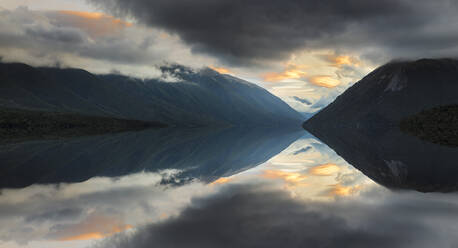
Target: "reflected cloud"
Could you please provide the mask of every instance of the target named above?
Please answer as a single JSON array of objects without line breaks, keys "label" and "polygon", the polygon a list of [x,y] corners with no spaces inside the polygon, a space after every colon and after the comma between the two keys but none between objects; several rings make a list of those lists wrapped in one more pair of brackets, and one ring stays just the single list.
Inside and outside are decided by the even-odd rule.
[{"label": "reflected cloud", "polygon": [[340,167],[334,164],[322,164],[324,165],[319,165],[314,167],[309,170],[309,173],[316,176],[328,176],[333,175],[340,171]]},{"label": "reflected cloud", "polygon": [[331,188],[328,194],[331,196],[351,196],[356,194],[360,192],[363,188],[363,186],[362,185],[348,186],[344,186],[340,184],[330,185]]},{"label": "reflected cloud", "polygon": [[62,242],[80,241],[98,239],[131,229],[134,227],[163,220],[165,216],[175,216],[189,203],[192,197],[205,195],[215,191],[218,187],[208,187],[199,181],[193,181],[181,186],[171,186],[160,183],[180,171],[170,171],[162,173],[139,173],[114,179],[106,178],[94,178],[81,183],[49,185],[36,185],[21,189],[3,189],[0,195],[0,242],[13,241],[21,246],[28,247],[30,243],[35,241]]},{"label": "reflected cloud", "polygon": [[47,237],[60,241],[88,240],[99,239],[104,238],[123,231],[128,230],[133,228],[132,225],[126,224],[120,220],[113,216],[107,216],[103,215],[91,214],[85,219],[81,223],[67,225],[63,224],[51,227],[51,230],[56,230]]},{"label": "reflected cloud", "polygon": [[[195,198],[189,206],[178,216],[163,222],[142,227],[132,234],[122,234],[116,235],[94,246],[98,248],[139,248],[155,246],[160,247],[185,247],[189,248],[230,247],[327,247],[331,248],[338,247],[404,247],[410,248],[445,247],[454,247],[458,242],[455,232],[458,210],[457,199],[438,196],[425,198],[417,194],[396,195],[386,190],[374,189],[358,199],[343,199],[333,202],[324,202],[304,201],[293,198],[287,192],[279,190],[266,190],[263,185],[234,185],[220,189],[218,193],[202,198]],[[437,225],[438,220],[442,225]]]},{"label": "reflected cloud", "polygon": [[222,177],[216,180],[211,183],[210,184],[210,185],[225,184],[234,180],[232,179],[234,178]]},{"label": "reflected cloud", "polygon": [[307,186],[308,184],[304,182],[306,180],[307,176],[297,172],[288,172],[277,170],[266,170],[262,175],[262,177],[270,179],[280,179],[284,181],[287,186],[293,186],[298,187]]}]

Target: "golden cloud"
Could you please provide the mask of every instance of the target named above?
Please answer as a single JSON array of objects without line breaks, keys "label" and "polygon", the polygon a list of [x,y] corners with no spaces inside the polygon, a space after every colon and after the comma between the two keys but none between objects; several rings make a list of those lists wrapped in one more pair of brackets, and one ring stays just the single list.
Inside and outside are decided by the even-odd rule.
[{"label": "golden cloud", "polygon": [[288,63],[288,64],[283,72],[271,72],[261,75],[264,81],[271,82],[277,82],[288,79],[300,79],[305,77],[307,73],[305,72],[306,66],[292,63]]},{"label": "golden cloud", "polygon": [[232,178],[224,177],[220,177],[220,178],[216,180],[211,183],[210,184],[210,185],[225,184],[232,181],[233,180]]},{"label": "golden cloud", "polygon": [[344,186],[340,184],[334,184],[336,185],[331,185],[330,184],[331,188],[329,192],[329,195],[334,196],[349,196],[354,195],[359,192],[362,188],[362,186],[361,185],[351,186]]},{"label": "golden cloud", "polygon": [[280,179],[284,181],[286,183],[290,185],[297,186],[304,186],[308,185],[303,181],[308,177],[297,172],[288,172],[277,170],[266,170],[262,175],[262,177],[272,179]]},{"label": "golden cloud", "polygon": [[337,86],[341,83],[340,81],[328,75],[315,75],[317,76],[312,76],[308,78],[308,81],[313,84],[319,86],[329,88],[333,88]]},{"label": "golden cloud", "polygon": [[133,24],[129,22],[124,21],[102,13],[94,12],[72,11],[67,10],[58,11],[58,21],[65,25],[73,26],[84,30],[92,36],[100,36],[112,34],[122,29],[132,26]]},{"label": "golden cloud", "polygon": [[221,67],[217,67],[210,65],[209,68],[210,68],[215,71],[216,71],[221,74],[232,74],[232,73],[229,69]]},{"label": "golden cloud", "polygon": [[81,222],[67,227],[56,232],[53,236],[55,236],[57,240],[62,241],[85,240],[99,239],[110,236],[123,231],[133,228],[132,226],[121,222],[118,219],[100,215],[95,215],[93,214]]},{"label": "golden cloud", "polygon": [[309,173],[316,176],[329,176],[334,174],[340,171],[340,167],[334,164],[322,164],[324,165],[319,165],[314,167],[309,170]]},{"label": "golden cloud", "polygon": [[361,66],[361,62],[356,58],[352,56],[346,55],[338,55],[332,54],[326,56],[326,60],[330,62],[331,64],[331,66],[340,67],[345,66],[343,65],[353,66],[357,66],[357,67]]}]

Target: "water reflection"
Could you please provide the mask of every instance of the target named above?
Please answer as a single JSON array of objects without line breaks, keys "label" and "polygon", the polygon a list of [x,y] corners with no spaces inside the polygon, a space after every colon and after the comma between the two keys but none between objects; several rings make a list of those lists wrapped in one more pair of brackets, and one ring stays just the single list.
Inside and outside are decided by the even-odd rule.
[{"label": "water reflection", "polygon": [[228,176],[250,168],[264,162],[284,149],[302,135],[303,131],[299,129],[285,129],[261,127],[259,128],[193,129],[166,129],[101,136],[89,137],[67,140],[35,141],[18,144],[0,146],[0,188],[20,188],[35,184],[82,182],[93,177],[116,177],[144,171],[151,172],[167,169],[178,169],[181,173],[165,183],[182,183],[187,180],[198,179],[205,182],[210,182],[224,176]]},{"label": "water reflection", "polygon": [[[188,247],[425,247],[453,247],[457,245],[458,198],[456,194],[421,193],[414,191],[393,191],[379,185],[363,174],[373,175],[360,168],[361,163],[355,163],[356,168],[345,161],[360,161],[348,158],[334,143],[329,143],[343,158],[314,136],[302,130],[286,130],[259,128],[254,130],[238,129],[202,130],[193,129],[152,131],[56,141],[38,141],[2,147],[1,163],[0,226],[0,247],[93,247],[97,248]],[[349,151],[363,157],[367,162],[376,161],[365,157],[381,158],[382,154],[363,155],[367,152],[391,151],[383,141],[393,138],[377,138],[383,148],[376,149],[366,143],[366,148],[359,147],[361,136],[352,136],[354,147]],[[391,158],[408,164],[409,154],[405,153],[405,160],[400,156]],[[383,173],[386,164],[371,163],[372,169],[380,165]],[[416,177],[403,177],[413,181]]]},{"label": "water reflection", "polygon": [[400,131],[398,127],[393,127],[381,130],[364,130],[356,128],[331,128],[312,128],[311,132],[333,149],[347,161],[373,180],[382,185],[391,189],[410,189],[422,192],[452,192],[458,190],[458,148],[443,146],[423,141],[416,137],[405,134]]}]

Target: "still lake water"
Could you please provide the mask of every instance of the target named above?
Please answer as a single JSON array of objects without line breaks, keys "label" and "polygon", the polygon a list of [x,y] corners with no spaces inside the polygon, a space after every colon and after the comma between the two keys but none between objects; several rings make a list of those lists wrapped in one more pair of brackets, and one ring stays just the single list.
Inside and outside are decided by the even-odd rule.
[{"label": "still lake water", "polygon": [[427,143],[394,130],[374,135],[348,130],[317,134],[328,144],[301,129],[255,128],[235,128],[231,129],[166,129],[62,140],[32,141],[20,144],[0,145],[0,248],[21,247],[136,247],[349,247],[458,247],[458,196],[455,192],[458,188],[458,149]]}]

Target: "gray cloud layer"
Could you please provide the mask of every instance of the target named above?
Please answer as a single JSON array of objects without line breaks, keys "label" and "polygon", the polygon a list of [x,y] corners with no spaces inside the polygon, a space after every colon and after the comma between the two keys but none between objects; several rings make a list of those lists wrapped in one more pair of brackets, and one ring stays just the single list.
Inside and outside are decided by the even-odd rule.
[{"label": "gray cloud layer", "polygon": [[309,202],[305,204],[292,199],[285,192],[273,191],[260,191],[252,186],[232,186],[216,196],[194,200],[190,207],[183,211],[180,216],[158,224],[153,224],[140,229],[133,235],[118,235],[98,245],[99,248],[110,247],[136,248],[151,247],[197,247],[201,248],[210,247],[388,247],[454,247],[458,242],[449,228],[456,222],[457,204],[423,196],[419,198],[406,195],[401,197],[391,196],[382,202],[378,201],[364,202],[338,202],[331,204]]},{"label": "gray cloud layer", "polygon": [[141,22],[176,33],[196,51],[216,55],[227,62],[240,63],[250,63],[256,60],[285,58],[298,49],[311,48],[359,49],[365,51],[367,56],[375,60],[384,53],[388,53],[390,57],[407,56],[449,56],[457,54],[458,30],[458,2],[451,0],[395,0],[373,1],[349,0],[290,0],[286,1],[270,0],[197,0],[193,1],[179,0],[134,0],[130,1],[118,0],[88,0],[98,5],[104,7],[116,14],[134,16]]}]

